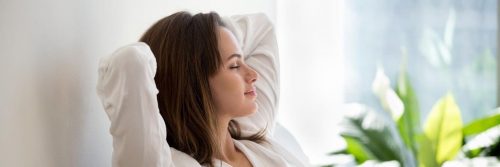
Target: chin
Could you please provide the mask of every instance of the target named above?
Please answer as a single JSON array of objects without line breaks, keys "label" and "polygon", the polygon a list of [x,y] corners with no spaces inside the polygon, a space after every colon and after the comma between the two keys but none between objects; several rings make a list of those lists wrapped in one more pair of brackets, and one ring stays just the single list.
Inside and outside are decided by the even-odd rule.
[{"label": "chin", "polygon": [[254,102],[252,105],[247,107],[247,109],[245,109],[241,116],[241,117],[250,116],[257,112],[258,111],[258,107],[257,103]]},{"label": "chin", "polygon": [[252,115],[257,112],[258,108],[257,102],[256,104],[254,101],[253,105],[252,105],[248,115]]}]

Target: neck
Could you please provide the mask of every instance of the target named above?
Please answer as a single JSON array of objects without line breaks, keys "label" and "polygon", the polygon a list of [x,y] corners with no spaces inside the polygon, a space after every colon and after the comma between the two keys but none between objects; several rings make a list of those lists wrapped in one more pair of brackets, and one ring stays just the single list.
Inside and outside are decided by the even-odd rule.
[{"label": "neck", "polygon": [[232,138],[228,130],[230,119],[226,119],[224,120],[219,120],[218,133],[218,140],[220,143],[220,154],[216,156],[219,159],[226,162],[230,162],[234,160],[235,160],[235,156],[237,152],[239,152],[235,146]]}]

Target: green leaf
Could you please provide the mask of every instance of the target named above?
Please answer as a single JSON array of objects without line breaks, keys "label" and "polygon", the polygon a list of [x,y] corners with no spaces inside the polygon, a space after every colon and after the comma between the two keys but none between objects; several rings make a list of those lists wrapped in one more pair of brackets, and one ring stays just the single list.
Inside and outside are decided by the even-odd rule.
[{"label": "green leaf", "polygon": [[478,148],[478,149],[469,150],[465,152],[464,152],[467,157],[469,158],[473,158],[478,157],[483,150],[482,148]]},{"label": "green leaf", "polygon": [[[496,113],[487,117],[473,121],[463,128],[463,132],[464,136],[468,136],[477,134],[482,132],[497,125],[500,125],[500,112],[496,112]],[[497,111],[500,111],[500,109],[497,109]]]},{"label": "green leaf", "polygon": [[416,138],[420,131],[419,126],[420,128],[420,118],[418,100],[414,90],[410,83],[406,68],[407,56],[406,51],[403,47],[403,61],[400,73],[396,87],[396,92],[399,97],[403,103],[404,107],[404,111],[401,117],[397,122],[398,128],[401,136],[407,147],[411,149],[414,155],[418,154],[417,153],[417,143]]},{"label": "green leaf", "polygon": [[419,147],[418,156],[419,166],[422,167],[437,167],[439,166],[436,160],[436,153],[434,147],[431,145],[433,144],[430,139],[423,134],[422,134],[418,136]]},{"label": "green leaf", "polygon": [[487,130],[478,134],[467,141],[463,147],[462,145],[462,150],[468,157],[472,157],[488,155],[494,150],[500,142],[500,125],[497,125],[497,126],[490,128]]},{"label": "green leaf", "polygon": [[498,159],[500,159],[500,141],[496,141],[498,142],[494,145],[485,149],[485,155],[488,156],[494,156]]},{"label": "green leaf", "polygon": [[[424,129],[424,134],[425,136],[421,143],[423,150],[419,150],[424,154],[435,154],[435,162],[440,165],[447,160],[453,159],[461,148],[463,136],[462,133],[462,122],[461,117],[460,110],[451,94],[448,94],[439,100],[434,106],[431,112],[426,121]],[[430,163],[422,163],[424,165]]]},{"label": "green leaf", "polygon": [[362,105],[357,105],[352,107],[350,111],[346,111],[346,115],[340,124],[340,133],[344,138],[348,145],[348,152],[356,157],[359,163],[368,160],[386,161],[395,160],[404,166],[416,166],[414,160],[410,153],[406,148],[400,137],[394,124],[391,124],[390,119],[383,117],[382,113],[370,109]]},{"label": "green leaf", "polygon": [[347,151],[347,147],[346,149],[338,150],[327,153],[327,155],[331,155],[344,154],[349,154]]},{"label": "green leaf", "polygon": [[347,152],[353,155],[358,163],[360,163],[360,164],[370,159],[373,159],[374,156],[370,154],[372,153],[366,149],[362,144],[357,141],[360,141],[352,137],[347,136],[343,136],[347,144]]}]

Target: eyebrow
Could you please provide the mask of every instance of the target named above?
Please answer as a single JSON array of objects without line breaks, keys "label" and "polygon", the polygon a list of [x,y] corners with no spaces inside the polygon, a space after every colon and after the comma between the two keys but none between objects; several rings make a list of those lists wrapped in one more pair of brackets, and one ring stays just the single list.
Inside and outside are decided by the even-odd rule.
[{"label": "eyebrow", "polygon": [[233,54],[232,55],[228,57],[227,61],[229,61],[231,59],[236,57],[237,58],[241,58],[243,57],[239,54],[235,54],[237,53]]}]

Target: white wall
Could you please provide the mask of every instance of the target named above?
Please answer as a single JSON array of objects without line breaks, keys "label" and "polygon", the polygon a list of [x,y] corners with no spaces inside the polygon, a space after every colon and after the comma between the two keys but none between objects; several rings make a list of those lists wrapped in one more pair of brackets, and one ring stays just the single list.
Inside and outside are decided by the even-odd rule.
[{"label": "white wall", "polygon": [[187,9],[194,12],[216,10],[222,15],[253,12],[265,12],[275,21],[276,16],[276,1],[262,0],[247,1],[239,0],[208,0],[204,1],[190,0],[177,1],[169,0],[164,1],[100,0],[71,1],[65,0],[1,0],[0,6],[0,166],[47,167],[64,167],[73,166],[90,167],[111,166],[111,137],[108,133],[109,122],[95,93],[97,62],[100,57],[107,55],[120,46],[136,41],[143,32],[155,21],[178,10]]}]

